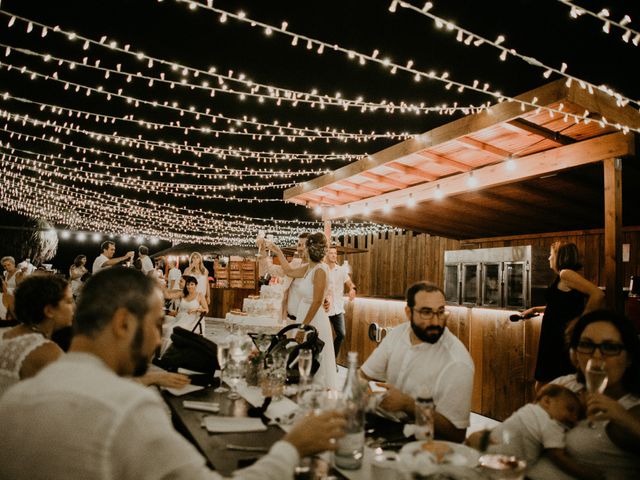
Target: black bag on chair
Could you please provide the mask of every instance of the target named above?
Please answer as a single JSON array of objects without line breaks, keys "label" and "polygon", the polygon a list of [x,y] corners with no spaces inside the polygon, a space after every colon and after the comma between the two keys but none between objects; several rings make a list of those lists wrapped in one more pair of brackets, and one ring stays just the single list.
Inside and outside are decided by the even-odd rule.
[{"label": "black bag on chair", "polygon": [[[311,375],[315,374],[320,366],[319,358],[325,343],[320,339],[316,328],[310,325],[305,325],[298,323],[286,326],[275,335],[265,356],[265,362],[268,362],[269,357],[280,352],[287,356],[286,369],[286,383],[291,384],[299,383],[300,376],[296,360],[301,349],[310,349],[312,353],[312,360]],[[288,332],[295,329],[299,329],[307,333],[306,339],[303,343],[299,343],[293,339],[286,336]]]},{"label": "black bag on chair", "polygon": [[167,371],[176,372],[179,367],[207,374],[202,376],[194,375],[190,376],[193,384],[200,385],[209,385],[214,384],[214,372],[220,368],[217,359],[217,345],[213,342],[200,335],[180,327],[175,327],[171,336],[172,343],[161,357],[157,357],[151,362]]}]

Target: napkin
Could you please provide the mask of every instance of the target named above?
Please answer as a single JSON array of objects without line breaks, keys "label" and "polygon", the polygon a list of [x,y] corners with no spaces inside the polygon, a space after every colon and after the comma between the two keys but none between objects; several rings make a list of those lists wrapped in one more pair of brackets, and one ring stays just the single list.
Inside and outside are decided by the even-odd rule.
[{"label": "napkin", "polygon": [[179,396],[183,395],[200,390],[204,389],[206,387],[188,384],[181,388],[169,388],[163,387],[163,389],[169,392],[175,396]]},{"label": "napkin", "polygon": [[268,430],[267,428],[259,418],[239,417],[209,416],[204,417],[204,425],[208,432],[215,433],[248,432]]}]

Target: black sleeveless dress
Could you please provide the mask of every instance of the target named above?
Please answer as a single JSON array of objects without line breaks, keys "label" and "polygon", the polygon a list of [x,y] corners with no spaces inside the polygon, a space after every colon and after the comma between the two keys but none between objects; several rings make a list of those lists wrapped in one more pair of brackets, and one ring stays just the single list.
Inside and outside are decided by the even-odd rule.
[{"label": "black sleeveless dress", "polygon": [[566,292],[557,289],[561,277],[557,276],[553,283],[548,287],[545,295],[547,303],[542,323],[536,364],[535,379],[541,382],[548,382],[560,376],[574,373],[575,369],[570,361],[568,348],[565,344],[565,329],[570,321],[580,316],[584,310],[586,297],[583,293],[573,290]]}]

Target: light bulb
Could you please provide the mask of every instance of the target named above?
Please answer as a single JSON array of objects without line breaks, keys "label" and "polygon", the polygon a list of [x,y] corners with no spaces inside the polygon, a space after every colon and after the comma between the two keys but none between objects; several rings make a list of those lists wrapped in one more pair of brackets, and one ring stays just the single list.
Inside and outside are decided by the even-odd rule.
[{"label": "light bulb", "polygon": [[440,185],[437,185],[434,194],[434,198],[438,200],[440,200],[444,198],[444,193],[441,188]]}]

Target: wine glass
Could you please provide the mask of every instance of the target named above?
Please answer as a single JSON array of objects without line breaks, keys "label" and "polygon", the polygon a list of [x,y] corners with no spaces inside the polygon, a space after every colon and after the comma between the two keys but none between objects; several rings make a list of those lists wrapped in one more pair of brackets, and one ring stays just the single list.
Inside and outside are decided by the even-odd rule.
[{"label": "wine glass", "polygon": [[[223,378],[225,368],[229,357],[230,344],[227,342],[222,342],[217,344],[216,354],[219,367],[220,367],[221,373],[220,377]],[[223,387],[215,390],[221,392],[227,391]]]},{"label": "wine glass", "polygon": [[[586,391],[591,394],[596,393],[602,394],[606,389],[608,382],[608,377],[606,369],[606,363],[604,359],[592,357],[588,361],[585,369]],[[589,420],[589,425],[591,428],[595,428],[594,420]]]},{"label": "wine glass", "polygon": [[307,384],[310,378],[311,373],[312,361],[312,351],[309,349],[301,349],[298,354],[298,368],[300,376],[302,387],[304,388]]},{"label": "wine glass", "polygon": [[245,366],[244,362],[235,360],[232,356],[226,367],[224,380],[230,387],[230,391],[227,397],[231,400],[235,400],[241,397],[237,392],[237,387],[243,377]]},{"label": "wine glass", "polygon": [[[267,234],[266,237],[267,242],[272,243],[274,238],[272,234]],[[267,251],[267,256],[270,257],[271,255],[271,251],[269,248]]]}]

